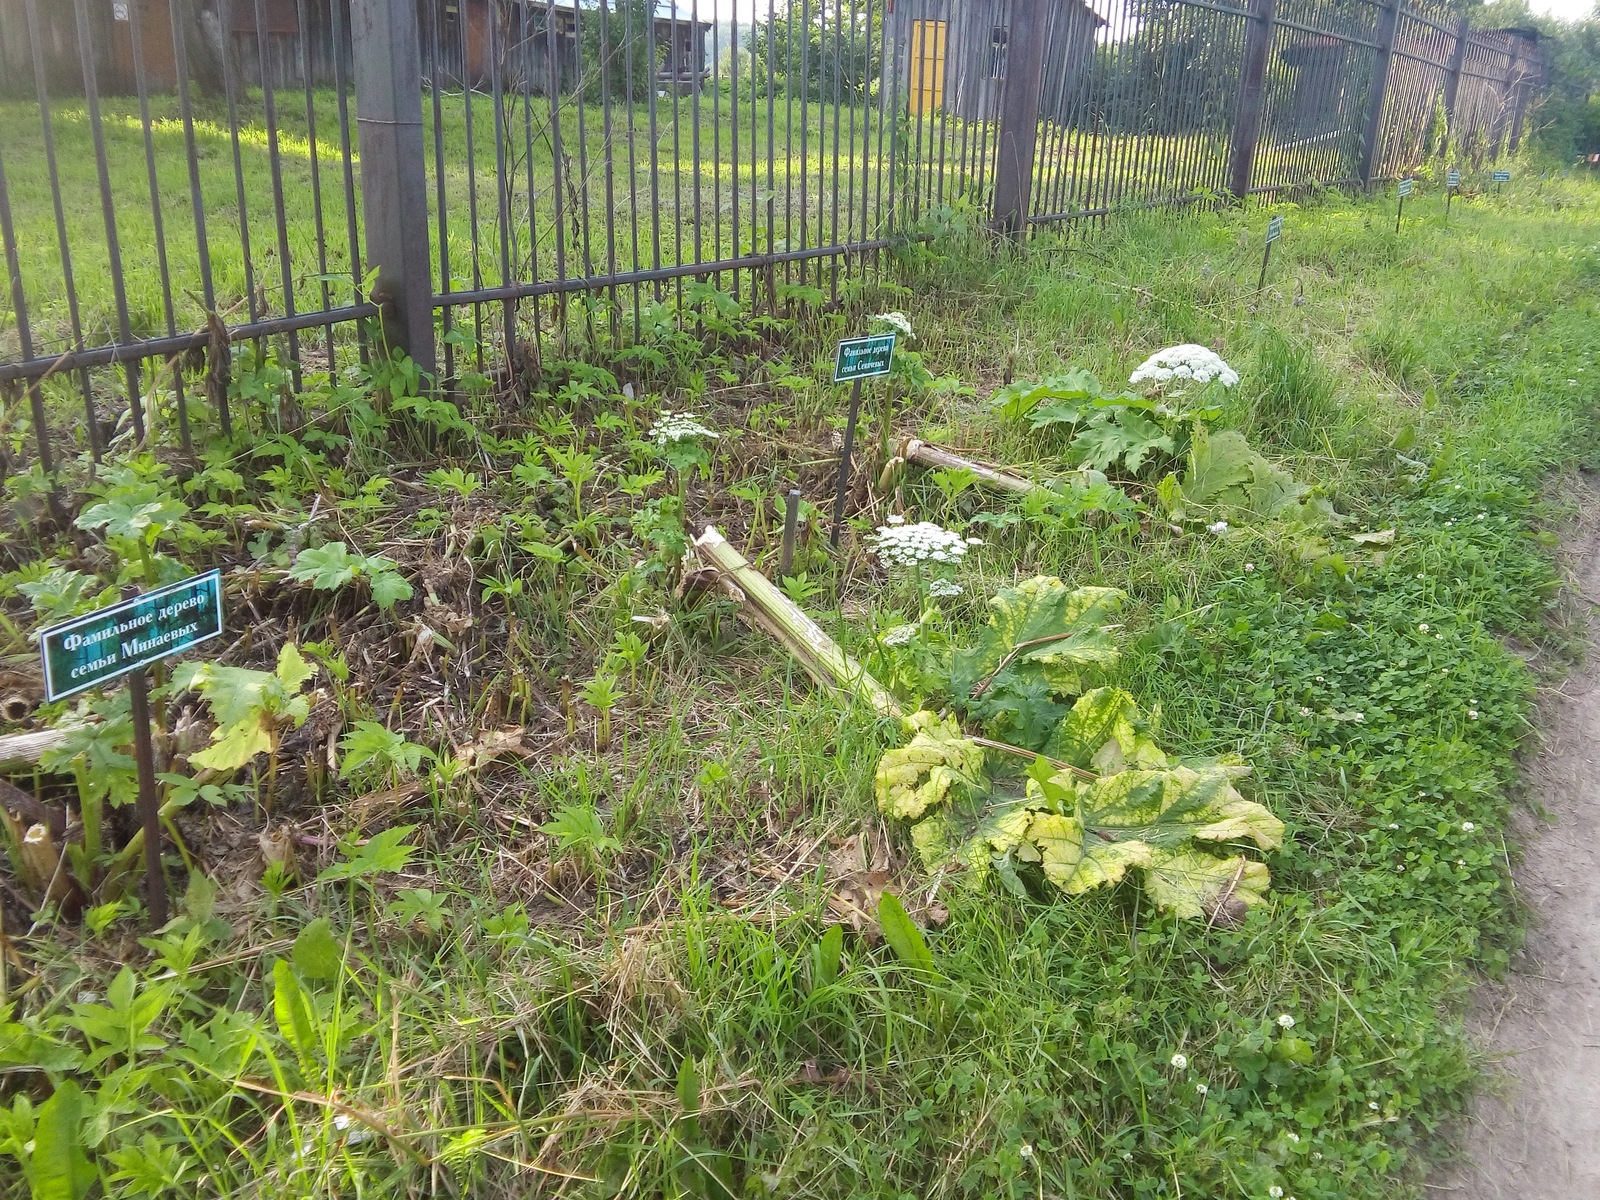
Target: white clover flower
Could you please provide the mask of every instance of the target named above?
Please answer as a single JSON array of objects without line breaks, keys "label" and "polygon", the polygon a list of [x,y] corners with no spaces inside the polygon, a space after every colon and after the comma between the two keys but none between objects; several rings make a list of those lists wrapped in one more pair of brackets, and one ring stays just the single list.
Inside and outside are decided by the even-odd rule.
[{"label": "white clover flower", "polygon": [[1299,715],[1303,717],[1307,717],[1311,715],[1313,710],[1310,708],[1302,705],[1299,709]]},{"label": "white clover flower", "polygon": [[1464,859],[1458,859],[1456,866],[1465,868],[1467,864]]},{"label": "white clover flower", "polygon": [[1030,1143],[1023,1143],[1019,1149],[1019,1155],[1024,1159],[1032,1159],[1034,1156],[1034,1146]]},{"label": "white clover flower", "polygon": [[1361,712],[1355,713],[1353,718],[1356,723],[1365,723],[1365,714]]},{"label": "white clover flower", "polygon": [[1272,1185],[1268,1190],[1268,1196],[1275,1200],[1282,1200],[1284,1195],[1284,1191],[1282,1187],[1278,1185]]},{"label": "white clover flower", "polygon": [[1468,709],[1467,716],[1470,721],[1475,721],[1479,719],[1479,712],[1475,709]]},{"label": "white clover flower", "polygon": [[660,410],[659,416],[650,433],[650,438],[659,447],[663,448],[670,444],[704,438],[717,439],[721,435],[705,426],[692,412],[675,413],[670,410]]},{"label": "white clover flower", "polygon": [[1206,527],[1209,533],[1218,535],[1225,534],[1228,530],[1229,526],[1227,521],[1220,520]]},{"label": "white clover flower", "polygon": [[1394,830],[1400,830],[1400,825],[1396,822],[1391,822],[1388,827],[1389,829]]},{"label": "white clover flower", "polygon": [[913,567],[926,562],[958,564],[969,549],[966,539],[961,535],[930,522],[923,522],[913,525],[881,525],[869,540],[879,559],[888,567]]},{"label": "white clover flower", "polygon": [[1170,1063],[1173,1068],[1181,1071],[1187,1068],[1188,1062],[1187,1057],[1181,1053],[1176,1053],[1170,1058]]},{"label": "white clover flower", "polygon": [[1194,344],[1182,344],[1159,350],[1143,362],[1129,377],[1130,385],[1149,384],[1158,389],[1174,383],[1193,382],[1208,384],[1215,381],[1230,389],[1239,382],[1239,375],[1219,356],[1207,347]]},{"label": "white clover flower", "polygon": [[1370,1111],[1378,1111],[1380,1106],[1377,1101],[1368,1101],[1368,1107]]},{"label": "white clover flower", "polygon": [[1285,1135],[1290,1142],[1297,1144],[1301,1141],[1300,1137],[1296,1132],[1290,1131]]},{"label": "white clover flower", "polygon": [[1280,1028],[1289,1029],[1294,1027],[1296,1023],[1295,1018],[1289,1014],[1285,1013],[1277,1017],[1276,1022]]},{"label": "white clover flower", "polygon": [[953,581],[944,579],[935,579],[929,583],[928,589],[929,595],[938,598],[951,598],[962,595],[964,590],[961,586]]},{"label": "white clover flower", "polygon": [[914,624],[907,623],[895,626],[879,635],[880,642],[886,646],[901,646],[911,643],[919,628]]},{"label": "white clover flower", "polygon": [[910,319],[901,311],[891,311],[874,315],[871,320],[881,322],[887,325],[907,339],[913,339],[914,335]]},{"label": "white clover flower", "polygon": [[1254,562],[1246,562],[1243,569],[1247,573],[1253,573],[1256,568]]},{"label": "white clover flower", "polygon": [[1475,830],[1476,827],[1473,821],[1463,821],[1461,827],[1464,832],[1471,832]]},{"label": "white clover flower", "polygon": [[1417,625],[1419,631],[1424,633],[1428,632],[1430,627],[1425,621]]},{"label": "white clover flower", "polygon": [[1209,1090],[1207,1085],[1203,1083],[1198,1083],[1195,1088],[1197,1094],[1203,1097],[1207,1095]]}]

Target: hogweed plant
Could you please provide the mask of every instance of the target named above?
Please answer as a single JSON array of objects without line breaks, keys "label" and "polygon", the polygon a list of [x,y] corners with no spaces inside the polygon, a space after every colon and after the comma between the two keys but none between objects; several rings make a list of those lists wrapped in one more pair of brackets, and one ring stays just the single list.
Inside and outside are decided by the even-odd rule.
[{"label": "hogweed plant", "polygon": [[655,446],[661,458],[673,472],[680,522],[686,519],[688,478],[691,471],[698,470],[705,476],[710,476],[710,456],[707,443],[719,439],[720,434],[703,424],[695,414],[662,409],[650,432],[649,439]]},{"label": "hogweed plant", "polygon": [[867,539],[871,550],[892,576],[909,580],[921,603],[931,598],[950,598],[960,595],[963,589],[952,577],[971,547],[983,545],[981,539],[963,535],[931,522],[907,523],[904,517],[892,516]]}]

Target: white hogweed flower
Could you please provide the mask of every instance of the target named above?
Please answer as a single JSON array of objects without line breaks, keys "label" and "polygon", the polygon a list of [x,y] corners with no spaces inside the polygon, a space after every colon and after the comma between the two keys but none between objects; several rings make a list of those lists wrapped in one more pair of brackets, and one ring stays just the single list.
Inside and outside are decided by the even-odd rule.
[{"label": "white hogweed flower", "polygon": [[1132,372],[1128,380],[1131,385],[1148,384],[1160,388],[1193,382],[1204,385],[1214,381],[1229,389],[1237,385],[1240,376],[1221,357],[1207,347],[1194,344],[1181,344],[1157,351]]},{"label": "white hogweed flower", "polygon": [[874,551],[887,567],[913,567],[926,563],[953,565],[960,562],[968,550],[967,540],[961,535],[931,522],[921,522],[914,525],[881,525],[869,540]]},{"label": "white hogweed flower", "polygon": [[880,322],[888,326],[905,338],[909,340],[914,338],[911,322],[904,312],[896,311],[891,311],[878,314],[871,318],[874,321]]},{"label": "white hogweed flower", "polygon": [[880,642],[886,646],[896,647],[908,644],[912,641],[918,630],[917,625],[908,623],[896,626],[886,631],[879,636]]},{"label": "white hogweed flower", "polygon": [[929,594],[936,598],[952,598],[962,595],[964,590],[961,586],[953,581],[944,579],[936,579],[931,581],[928,587]]},{"label": "white hogweed flower", "polygon": [[675,413],[670,410],[660,410],[659,416],[650,433],[650,438],[659,447],[663,448],[673,443],[704,438],[717,439],[721,435],[705,426],[692,412]]}]

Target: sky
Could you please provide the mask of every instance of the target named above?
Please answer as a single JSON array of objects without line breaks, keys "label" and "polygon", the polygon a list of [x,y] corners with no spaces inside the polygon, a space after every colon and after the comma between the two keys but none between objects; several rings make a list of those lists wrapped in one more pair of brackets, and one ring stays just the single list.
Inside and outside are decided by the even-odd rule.
[{"label": "sky", "polygon": [[1534,12],[1554,17],[1561,20],[1575,20],[1588,16],[1594,9],[1594,0],[1530,0],[1530,7]]}]

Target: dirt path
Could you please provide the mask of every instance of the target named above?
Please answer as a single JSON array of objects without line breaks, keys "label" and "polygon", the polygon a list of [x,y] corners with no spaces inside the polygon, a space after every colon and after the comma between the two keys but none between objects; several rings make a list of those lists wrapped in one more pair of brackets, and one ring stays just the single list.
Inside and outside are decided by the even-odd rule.
[{"label": "dirt path", "polygon": [[[1483,1095],[1460,1137],[1467,1162],[1428,1187],[1428,1193],[1472,1200],[1600,1200],[1600,618],[1590,623],[1588,659],[1541,708],[1544,746],[1528,765],[1529,783],[1550,824],[1524,819],[1518,833],[1526,851],[1514,878],[1530,914],[1528,938],[1507,979],[1481,989],[1471,1022],[1478,1045],[1498,1058],[1505,1074],[1495,1095]],[[1583,512],[1567,541],[1567,569],[1577,590],[1600,599],[1600,484],[1583,481]]]}]

